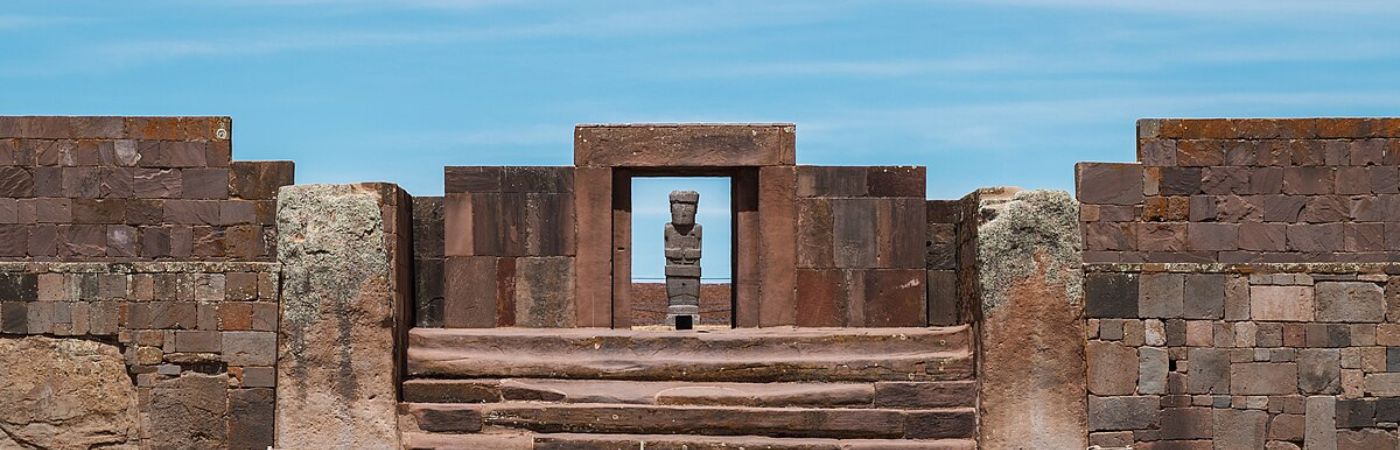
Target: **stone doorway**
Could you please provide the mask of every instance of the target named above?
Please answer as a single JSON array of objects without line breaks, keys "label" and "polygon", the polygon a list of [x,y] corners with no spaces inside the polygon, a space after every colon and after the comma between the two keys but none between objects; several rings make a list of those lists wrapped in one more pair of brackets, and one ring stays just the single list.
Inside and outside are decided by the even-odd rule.
[{"label": "stone doorway", "polygon": [[[757,281],[741,274],[748,266],[741,267],[741,261],[756,265],[756,227],[744,231],[741,221],[757,212],[757,169],[737,167],[703,168],[641,168],[615,169],[613,183],[613,275],[614,284],[612,308],[614,328],[660,329],[664,323],[664,312],[655,320],[656,310],[665,311],[664,280],[656,280],[659,285],[638,282],[633,275],[633,242],[636,237],[633,194],[634,183],[639,179],[726,178],[729,182],[729,223],[706,225],[712,232],[727,226],[729,231],[729,282],[726,286],[715,284],[701,284],[701,325],[707,328],[718,326],[736,327],[735,313],[740,304],[741,285],[756,285]],[[724,304],[715,304],[715,296],[724,296]],[[716,258],[717,254],[707,253],[704,258]],[[707,239],[718,237],[715,233],[707,233]]]}]

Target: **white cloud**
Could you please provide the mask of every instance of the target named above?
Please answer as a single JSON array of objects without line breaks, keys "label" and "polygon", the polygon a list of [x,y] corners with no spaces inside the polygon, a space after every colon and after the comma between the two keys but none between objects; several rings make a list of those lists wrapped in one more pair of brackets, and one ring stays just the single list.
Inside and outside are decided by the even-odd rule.
[{"label": "white cloud", "polygon": [[10,15],[0,14],[0,31],[16,30],[38,28],[86,22],[91,21],[91,19],[72,17],[37,16],[31,15]]}]

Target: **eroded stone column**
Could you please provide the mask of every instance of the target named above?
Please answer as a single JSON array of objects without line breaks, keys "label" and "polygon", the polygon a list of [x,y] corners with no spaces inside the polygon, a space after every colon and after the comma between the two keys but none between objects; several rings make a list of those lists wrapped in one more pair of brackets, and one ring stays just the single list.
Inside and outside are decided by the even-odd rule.
[{"label": "eroded stone column", "polygon": [[1086,448],[1087,432],[1081,242],[1078,226],[1078,204],[1069,194],[1059,191],[1016,191],[1003,189],[979,191],[975,248],[977,299],[980,310],[978,372],[980,381],[979,422],[979,445],[983,449],[1040,448]]},{"label": "eroded stone column", "polygon": [[284,188],[278,193],[278,257],[284,268],[279,336],[276,422],[277,448],[399,448],[399,438],[396,420],[398,361],[395,354],[401,345],[395,325],[406,326],[407,284],[407,195],[396,186],[387,184],[359,184],[355,185],[303,185]]}]

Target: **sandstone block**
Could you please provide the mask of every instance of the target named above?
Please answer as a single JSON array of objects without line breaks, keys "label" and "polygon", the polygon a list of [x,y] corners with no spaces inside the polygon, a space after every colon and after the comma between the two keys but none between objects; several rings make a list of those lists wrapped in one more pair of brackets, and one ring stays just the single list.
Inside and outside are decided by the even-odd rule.
[{"label": "sandstone block", "polygon": [[1300,349],[1297,357],[1298,371],[1298,388],[1304,395],[1321,394],[1337,394],[1341,392],[1340,379],[1340,355],[1338,349]]},{"label": "sandstone block", "polygon": [[794,128],[792,124],[774,124],[770,125],[630,125],[626,126],[584,125],[575,129],[575,166],[588,166],[640,167],[655,166],[758,166],[791,165],[795,163]]},{"label": "sandstone block", "polygon": [[1129,273],[1090,273],[1085,275],[1086,316],[1093,318],[1139,318],[1139,306],[1140,284],[1138,275]]},{"label": "sandstone block", "polygon": [[1129,205],[1143,203],[1143,170],[1140,164],[1078,163],[1076,167],[1076,186],[1077,198],[1081,203],[1102,204]]},{"label": "sandstone block", "polygon": [[1385,301],[1383,289],[1374,283],[1364,282],[1319,282],[1315,286],[1316,319],[1320,321],[1335,322],[1381,322],[1385,316]]},{"label": "sandstone block", "polygon": [[1138,381],[1136,375],[1139,363],[1136,349],[1111,342],[1091,341],[1086,345],[1086,355],[1088,367],[1088,391],[1094,395],[1111,396],[1131,395],[1135,393]]},{"label": "sandstone block", "polygon": [[1257,410],[1216,409],[1213,414],[1214,430],[1215,437],[1214,444],[1219,448],[1255,449],[1264,447],[1269,416],[1268,412]]},{"label": "sandstone block", "polygon": [[1271,321],[1311,321],[1314,317],[1314,306],[1315,302],[1313,289],[1305,286],[1273,286],[1269,285],[1259,286],[1250,286],[1251,316],[1254,320]]},{"label": "sandstone block", "polygon": [[226,446],[228,440],[226,391],[228,383],[228,375],[206,375],[194,373],[187,373],[177,378],[156,383],[151,391],[150,404],[145,409],[150,416],[152,446],[158,448],[220,448]]},{"label": "sandstone block", "polygon": [[1234,395],[1291,395],[1297,393],[1298,383],[1298,368],[1296,363],[1233,363],[1230,368],[1230,393]]},{"label": "sandstone block", "polygon": [[1088,401],[1088,407],[1089,427],[1091,431],[1137,430],[1151,428],[1157,426],[1161,412],[1160,407],[1160,397],[1154,396],[1137,396],[1109,397],[1089,396]]},{"label": "sandstone block", "polygon": [[[6,406],[0,410],[0,423],[6,430],[0,437],[0,448],[38,448],[136,447],[139,443],[138,397],[117,347],[92,341],[41,337],[0,338],[0,395]],[[6,308],[1,314],[8,320],[10,311]]]}]

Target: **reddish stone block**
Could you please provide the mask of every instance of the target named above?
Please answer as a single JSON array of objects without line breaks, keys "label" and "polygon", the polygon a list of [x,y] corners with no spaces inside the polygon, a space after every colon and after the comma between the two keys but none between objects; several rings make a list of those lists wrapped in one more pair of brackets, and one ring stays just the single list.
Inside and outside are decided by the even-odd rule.
[{"label": "reddish stone block", "polygon": [[573,167],[514,166],[505,167],[501,179],[501,191],[508,193],[571,193],[573,188]]},{"label": "reddish stone block", "polygon": [[164,202],[164,215],[166,223],[188,225],[214,225],[220,223],[220,206],[218,201],[192,200],[169,200]]},{"label": "reddish stone block", "polygon": [[450,257],[446,258],[445,273],[446,284],[443,313],[444,328],[487,328],[497,326],[497,258],[490,256],[472,256],[470,257]]},{"label": "reddish stone block", "polygon": [[1331,167],[1319,166],[1321,167],[1287,167],[1283,169],[1283,192],[1287,194],[1294,194],[1311,195],[1332,193],[1334,184],[1335,170]]},{"label": "reddish stone block", "polygon": [[207,159],[207,143],[201,142],[175,141],[164,141],[160,144],[160,156],[159,165],[165,167],[196,168],[208,166]]},{"label": "reddish stone block", "polygon": [[1219,140],[1179,140],[1177,144],[1177,166],[1219,166],[1224,164],[1224,150]]},{"label": "reddish stone block", "polygon": [[95,167],[64,167],[63,186],[63,196],[77,198],[99,198],[101,193],[101,171]]},{"label": "reddish stone block", "polygon": [[1250,192],[1250,179],[1251,169],[1244,167],[1205,167],[1202,172],[1202,192],[1209,194],[1245,194]]},{"label": "reddish stone block", "polygon": [[444,168],[445,193],[449,194],[458,193],[493,193],[502,192],[503,186],[502,176],[505,171],[505,167],[485,167],[479,166],[463,167],[449,166]]},{"label": "reddish stone block", "polygon": [[833,260],[837,268],[860,269],[876,268],[878,247],[877,230],[877,199],[832,199],[831,203],[833,222]]},{"label": "reddish stone block", "polygon": [[31,173],[23,167],[7,166],[0,166],[0,196],[11,198],[25,198],[33,196],[34,186],[34,180]]},{"label": "reddish stone block", "polygon": [[926,168],[922,166],[881,166],[877,167],[870,167],[867,178],[869,195],[880,197],[915,197],[921,200],[926,197]]},{"label": "reddish stone block", "polygon": [[133,181],[135,177],[135,169],[124,167],[102,167],[100,170],[100,183],[98,189],[99,197],[104,198],[128,199],[134,197],[134,192]]},{"label": "reddish stone block", "polygon": [[291,161],[258,161],[246,162],[240,161],[229,164],[229,175],[230,195],[234,197],[249,200],[271,200],[276,198],[277,191],[280,187],[295,184],[295,164]]},{"label": "reddish stone block", "polygon": [[182,170],[182,198],[189,199],[227,199],[229,195],[229,169],[219,168],[193,168]]},{"label": "reddish stone block", "polygon": [[118,199],[101,200],[91,199],[74,199],[71,204],[72,219],[75,223],[96,224],[113,224],[125,222],[126,214],[126,201]]},{"label": "reddish stone block", "polygon": [[1188,224],[1187,236],[1188,240],[1188,248],[1192,250],[1202,250],[1213,251],[1237,249],[1239,237],[1238,224],[1228,223],[1193,223]]},{"label": "reddish stone block", "polygon": [[867,174],[873,168],[858,167],[809,166],[797,166],[798,178],[797,197],[802,198],[829,197],[860,197],[867,195]]},{"label": "reddish stone block", "polygon": [[[1158,184],[1158,193],[1165,196],[1180,195],[1194,195],[1202,193],[1203,174],[1199,167],[1161,167],[1160,172],[1160,180]],[[1119,187],[1125,190],[1134,188],[1132,184]]]},{"label": "reddish stone block", "polygon": [[1191,199],[1199,197],[1186,197],[1182,196],[1164,197],[1154,197],[1146,198],[1143,206],[1142,219],[1148,221],[1184,221],[1188,219]]},{"label": "reddish stone block", "polygon": [[1177,164],[1175,142],[1170,140],[1156,139],[1138,139],[1137,153],[1138,161],[1145,165],[1152,166],[1173,166]]},{"label": "reddish stone block", "polygon": [[[473,194],[450,193],[445,196],[444,203],[444,224],[445,252],[446,256],[471,256],[475,254],[475,233],[474,224],[476,220],[472,205]],[[488,218],[483,218],[484,223]]]},{"label": "reddish stone block", "polygon": [[1137,223],[1137,229],[1138,249],[1146,251],[1182,251],[1187,250],[1187,238],[1188,232],[1186,223],[1174,222],[1170,223]]},{"label": "reddish stone block", "polygon": [[135,170],[133,182],[133,196],[137,198],[181,198],[183,181],[181,171],[170,169],[150,169],[142,168]]},{"label": "reddish stone block", "polygon": [[796,273],[797,279],[797,306],[796,325],[806,327],[838,327],[847,325],[849,303],[844,285],[844,276],[841,270],[820,270],[798,269]]},{"label": "reddish stone block", "polygon": [[925,242],[926,227],[924,206],[925,201],[921,198],[880,199],[876,205],[876,226],[875,235],[877,243],[876,266],[880,268],[907,269],[925,268],[924,249],[919,245]]},{"label": "reddish stone block", "polygon": [[[517,318],[517,284],[519,280],[517,276],[517,258],[497,258],[495,293],[496,317],[496,326],[505,327],[516,326],[520,323]],[[532,302],[536,299],[525,298],[525,302]]]},{"label": "reddish stone block", "polygon": [[608,326],[612,324],[612,187],[613,178],[611,169],[579,167],[575,171],[575,189],[577,241],[576,245],[577,253],[575,295],[577,320],[578,326]]},{"label": "reddish stone block", "polygon": [[255,205],[254,201],[238,200],[218,201],[220,211],[218,224],[225,225],[251,224],[256,222],[256,216]]},{"label": "reddish stone block", "polygon": [[442,257],[445,253],[445,234],[444,197],[413,197],[412,204],[413,249],[414,257],[418,259],[433,257]]},{"label": "reddish stone block", "polygon": [[620,126],[590,125],[575,127],[575,166],[641,167],[672,166],[748,167],[757,166],[791,165],[795,163],[794,125],[788,124],[739,125],[663,125],[641,124]]},{"label": "reddish stone block", "polygon": [[1254,167],[1249,169],[1250,173],[1249,176],[1250,184],[1247,193],[1252,194],[1278,194],[1282,192],[1283,174],[1283,169],[1280,167]]},{"label": "reddish stone block", "polygon": [[532,193],[525,195],[527,213],[524,227],[526,235],[525,247],[527,256],[571,256],[575,254],[575,216],[572,193],[554,194],[544,194]]},{"label": "reddish stone block", "polygon": [[193,227],[192,232],[192,255],[200,257],[220,257],[226,255],[226,243],[224,230],[212,227],[204,227]]},{"label": "reddish stone block", "polygon": [[1309,196],[1298,216],[1298,221],[1313,223],[1342,222],[1350,219],[1351,202],[1344,196]]},{"label": "reddish stone block", "polygon": [[865,272],[864,293],[864,326],[877,327],[919,327],[926,326],[926,294],[923,285],[927,273],[922,270],[873,270]]},{"label": "reddish stone block", "polygon": [[107,228],[107,256],[116,257],[133,257],[139,255],[139,234],[136,228],[124,225],[109,225]]},{"label": "reddish stone block", "polygon": [[106,230],[104,225],[72,225],[61,227],[64,231],[59,234],[62,241],[60,248],[66,255],[93,257],[106,256]]},{"label": "reddish stone block", "polygon": [[1076,165],[1076,191],[1078,200],[1083,203],[1125,205],[1134,205],[1142,202],[1143,194],[1143,167],[1138,164],[1080,163]]},{"label": "reddish stone block", "polygon": [[1386,250],[1385,239],[1385,223],[1346,223],[1343,228],[1344,234],[1344,250],[1350,252],[1363,252],[1382,251]]},{"label": "reddish stone block", "polygon": [[1247,222],[1240,224],[1239,232],[1239,248],[1246,250],[1271,251],[1287,251],[1286,236],[1287,225],[1280,223],[1269,223]]},{"label": "reddish stone block", "polygon": [[1307,252],[1336,252],[1344,249],[1344,235],[1342,223],[1328,223],[1326,224],[1289,224],[1287,230],[1287,239],[1288,245],[1291,250]]},{"label": "reddish stone block", "polygon": [[[761,167],[758,176],[759,236],[759,265],[762,269],[760,283],[759,326],[791,325],[795,323],[796,263],[796,169],[787,166]],[[836,250],[837,266],[841,265],[843,238],[840,211],[833,203],[833,212],[837,215],[835,229],[837,244]]]},{"label": "reddish stone block", "polygon": [[152,258],[157,258],[171,256],[171,248],[170,229],[161,227],[148,227],[141,230],[141,243],[140,256]]},{"label": "reddish stone block", "polygon": [[32,257],[37,256],[41,257],[58,255],[59,235],[59,230],[57,226],[51,225],[27,225],[29,233],[27,249],[28,255]]},{"label": "reddish stone block", "polygon": [[27,227],[23,225],[0,225],[0,256],[9,257],[25,257],[28,253],[28,235],[29,231]]},{"label": "reddish stone block", "polygon": [[[798,199],[797,204],[797,225],[798,233],[797,252],[798,268],[834,268],[833,212],[831,206],[831,200],[822,198]],[[799,299],[801,296],[801,284],[799,275]]]},{"label": "reddish stone block", "polygon": [[223,243],[224,247],[222,256],[227,256],[242,260],[250,260],[266,254],[263,228],[256,225],[239,225],[226,228],[223,232]]}]

